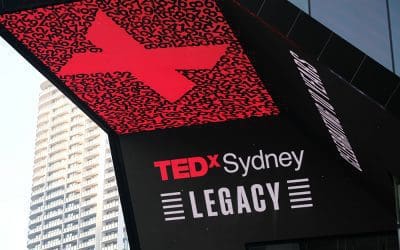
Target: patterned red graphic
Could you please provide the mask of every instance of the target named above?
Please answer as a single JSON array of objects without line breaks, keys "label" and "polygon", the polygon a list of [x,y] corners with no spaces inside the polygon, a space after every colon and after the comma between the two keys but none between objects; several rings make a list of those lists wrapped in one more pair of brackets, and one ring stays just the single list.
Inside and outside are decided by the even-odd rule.
[{"label": "patterned red graphic", "polygon": [[75,75],[79,73],[91,73],[117,71],[130,72],[143,82],[169,101],[174,102],[182,96],[194,86],[194,83],[175,70],[177,69],[208,69],[213,67],[217,61],[224,53],[226,49],[227,45],[217,45],[176,48],[164,48],[149,50],[144,49],[142,45],[138,43],[101,11],[97,13],[96,19],[86,36],[87,39],[103,50],[99,53],[89,52],[82,54],[75,54],[60,71],[60,75]]},{"label": "patterned red graphic", "polygon": [[[0,16],[0,22],[54,72],[74,93],[103,119],[119,134],[195,125],[261,116],[277,115],[279,111],[222,15],[214,1],[197,0],[177,1],[171,0],[149,1],[145,0],[107,1],[86,0]],[[150,63],[155,67],[152,73],[145,70]]]}]

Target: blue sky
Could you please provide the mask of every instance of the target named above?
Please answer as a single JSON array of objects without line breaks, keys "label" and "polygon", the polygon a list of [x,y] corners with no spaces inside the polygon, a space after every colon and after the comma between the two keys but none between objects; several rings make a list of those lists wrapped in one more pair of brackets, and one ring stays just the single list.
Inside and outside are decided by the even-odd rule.
[{"label": "blue sky", "polygon": [[0,129],[0,241],[1,249],[21,250],[26,248],[28,220],[31,186],[34,146],[36,125],[38,94],[40,89],[40,84],[46,79],[39,73],[3,40],[0,37],[0,116],[1,118]]}]

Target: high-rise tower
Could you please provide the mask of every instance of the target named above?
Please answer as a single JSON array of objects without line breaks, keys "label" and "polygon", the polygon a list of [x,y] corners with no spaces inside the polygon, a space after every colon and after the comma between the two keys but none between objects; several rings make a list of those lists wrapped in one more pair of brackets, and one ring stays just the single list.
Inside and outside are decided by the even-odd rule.
[{"label": "high-rise tower", "polygon": [[27,246],[29,250],[36,250],[93,249],[100,250],[128,249],[128,244],[124,223],[108,141],[106,134],[79,109],[49,82],[44,82],[41,86],[39,102],[32,189]]}]

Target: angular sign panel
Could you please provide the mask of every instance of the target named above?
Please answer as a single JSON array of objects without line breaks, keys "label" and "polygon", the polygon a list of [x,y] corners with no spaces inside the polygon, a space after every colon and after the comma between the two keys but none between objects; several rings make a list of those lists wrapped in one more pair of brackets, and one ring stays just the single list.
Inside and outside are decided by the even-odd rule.
[{"label": "angular sign panel", "polygon": [[116,133],[121,134],[226,121],[254,117],[277,115],[279,111],[251,64],[214,1],[162,1],[155,3],[148,1],[101,1],[88,0],[58,5],[10,14],[6,14],[0,17],[0,23],[30,50],[52,72],[83,102],[87,104]]},{"label": "angular sign panel", "polygon": [[146,250],[204,250],[244,250],[249,243],[350,234],[369,233],[395,230],[395,208],[390,175],[386,169],[399,173],[393,166],[397,163],[395,150],[400,137],[395,129],[400,123],[327,69],[310,60],[282,37],[232,1],[189,0],[185,1],[105,1],[85,0],[0,15],[1,34],[42,72],[108,131],[127,228],[132,248]]}]

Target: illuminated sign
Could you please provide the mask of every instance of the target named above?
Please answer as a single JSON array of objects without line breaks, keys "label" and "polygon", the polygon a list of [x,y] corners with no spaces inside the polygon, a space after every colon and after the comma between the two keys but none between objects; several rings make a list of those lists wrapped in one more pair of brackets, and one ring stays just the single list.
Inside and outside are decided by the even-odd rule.
[{"label": "illuminated sign", "polygon": [[94,44],[98,49],[84,53],[75,53],[65,66],[61,68],[60,75],[92,74],[102,72],[129,72],[145,84],[149,86],[170,102],[175,102],[187,92],[194,87],[194,83],[176,70],[181,69],[204,69],[208,70],[214,67],[216,63],[226,51],[227,45],[216,45],[166,48],[150,49],[145,49],[143,45],[136,41],[125,31],[115,23],[101,11],[97,11],[96,18],[89,30],[86,39]]},{"label": "illuminated sign", "polygon": [[85,0],[71,3],[6,14],[0,17],[0,22],[20,41],[84,103],[106,122],[108,126],[119,134],[195,125],[256,117],[277,115],[279,111],[251,64],[214,1],[160,1],[156,4],[149,1],[101,1]]}]

